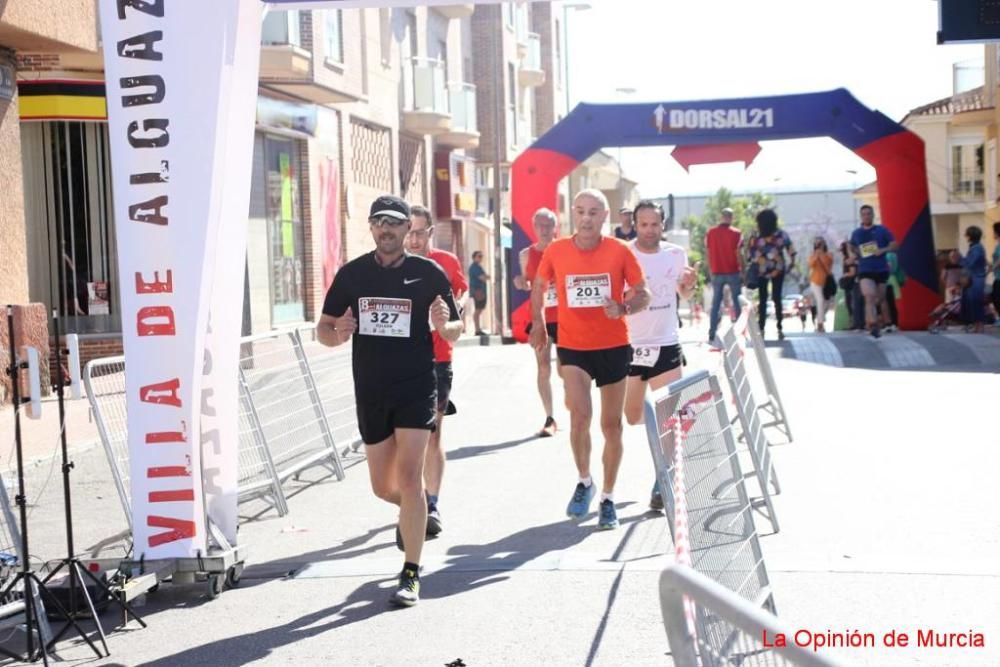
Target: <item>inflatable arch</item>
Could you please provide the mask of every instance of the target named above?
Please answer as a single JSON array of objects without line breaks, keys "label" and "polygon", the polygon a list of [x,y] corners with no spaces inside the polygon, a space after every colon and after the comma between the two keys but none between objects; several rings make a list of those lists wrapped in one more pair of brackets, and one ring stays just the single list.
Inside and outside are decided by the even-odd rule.
[{"label": "inflatable arch", "polygon": [[[898,257],[907,279],[898,302],[901,329],[924,329],[929,311],[939,302],[923,141],[916,135],[879,112],[865,107],[844,88],[827,92],[730,100],[599,105],[582,103],[513,161],[512,168],[513,256],[535,241],[531,220],[535,211],[544,206],[556,211],[558,182],[601,147],[681,146],[742,143],[823,136],[831,137],[871,164],[876,169],[881,221],[894,234],[900,246]],[[516,339],[525,340],[524,330],[530,319],[528,292],[511,289],[511,324]],[[516,260],[511,267],[512,276],[521,271]]]}]

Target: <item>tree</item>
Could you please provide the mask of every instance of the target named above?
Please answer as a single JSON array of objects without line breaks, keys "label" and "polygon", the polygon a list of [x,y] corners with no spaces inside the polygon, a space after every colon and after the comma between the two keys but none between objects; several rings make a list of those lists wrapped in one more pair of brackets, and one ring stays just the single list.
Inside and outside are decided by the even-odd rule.
[{"label": "tree", "polygon": [[699,287],[710,279],[707,261],[707,253],[705,245],[705,236],[709,228],[715,225],[721,217],[721,211],[727,207],[733,209],[734,213],[733,225],[746,237],[755,229],[755,217],[758,212],[773,205],[773,198],[769,195],[760,192],[738,197],[725,187],[721,187],[715,194],[707,199],[703,213],[700,217],[690,216],[681,223],[690,233],[690,262],[702,261],[699,280]]}]

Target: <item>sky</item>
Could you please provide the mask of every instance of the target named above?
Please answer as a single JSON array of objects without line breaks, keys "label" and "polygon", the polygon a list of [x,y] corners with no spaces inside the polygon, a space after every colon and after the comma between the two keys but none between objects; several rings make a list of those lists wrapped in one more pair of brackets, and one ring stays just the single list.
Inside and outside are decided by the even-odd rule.
[{"label": "sky", "polygon": [[[913,108],[952,94],[952,64],[964,61],[983,61],[983,45],[936,45],[938,2],[932,0],[605,0],[588,0],[589,10],[567,10],[570,102],[635,102],[704,100],[823,91],[844,86],[862,103],[898,121]],[[723,186],[738,192],[858,187],[875,179],[873,168],[832,139],[819,138],[761,143],[763,149],[748,170],[741,164],[693,166],[689,175],[669,155],[670,147],[622,149],[622,161],[626,177],[637,181],[643,197],[710,193]],[[632,95],[615,91],[619,88],[634,88]]]}]

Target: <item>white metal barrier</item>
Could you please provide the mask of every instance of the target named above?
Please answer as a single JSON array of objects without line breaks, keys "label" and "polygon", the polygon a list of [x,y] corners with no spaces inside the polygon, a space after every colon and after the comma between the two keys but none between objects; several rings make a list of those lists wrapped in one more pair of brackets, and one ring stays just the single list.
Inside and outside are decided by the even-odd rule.
[{"label": "white metal barrier", "polygon": [[[782,625],[777,617],[750,603],[718,583],[688,567],[676,564],[667,567],[661,574],[659,584],[661,609],[674,665],[678,667],[696,667],[776,665],[788,665],[800,667],[844,667],[841,663],[789,640],[784,646],[765,646],[765,639],[770,638],[769,645],[782,643],[775,640],[779,635],[792,638],[795,632]],[[695,607],[692,620],[685,599]]]},{"label": "white metal barrier", "polygon": [[[701,370],[647,396],[645,403],[645,422],[650,449],[660,488],[665,501],[668,524],[679,552],[685,550],[692,567],[759,607],[775,612],[773,596],[746,487],[724,398],[718,377]],[[681,460],[685,473],[675,476],[675,462]],[[678,536],[678,517],[684,523]]]},{"label": "white metal barrier", "polygon": [[779,530],[779,525],[771,498],[771,488],[775,494],[780,493],[780,487],[773,464],[768,442],[750,384],[744,358],[744,351],[737,337],[735,327],[727,327],[721,337],[724,370],[731,390],[742,432],[741,436],[749,450],[754,468],[754,472],[761,490],[761,499],[767,510],[767,516],[776,534]]},{"label": "white metal barrier", "polygon": [[747,336],[750,346],[753,350],[756,363],[763,385],[762,395],[758,397],[756,401],[757,409],[767,415],[768,421],[763,423],[764,427],[773,426],[783,431],[789,442],[793,441],[793,436],[789,424],[786,411],[783,405],[770,362],[767,356],[763,337],[756,319],[756,310],[752,303],[746,302],[744,309],[744,314],[747,318],[746,325]]},{"label": "white metal barrier", "polygon": [[240,377],[247,389],[251,409],[258,424],[278,478],[282,481],[297,475],[307,468],[317,465],[327,466],[340,481],[345,474],[321,398],[298,331],[293,329],[260,334],[241,339]]}]

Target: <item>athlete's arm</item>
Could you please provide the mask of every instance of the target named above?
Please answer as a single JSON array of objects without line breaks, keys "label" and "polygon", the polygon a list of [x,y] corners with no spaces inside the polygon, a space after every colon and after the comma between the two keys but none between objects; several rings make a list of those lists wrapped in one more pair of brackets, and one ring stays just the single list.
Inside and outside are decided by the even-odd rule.
[{"label": "athlete's arm", "polygon": [[345,276],[349,271],[341,270],[336,275],[325,297],[321,316],[316,328],[318,341],[325,346],[334,347],[348,341],[357,329],[357,322],[351,308],[351,295],[347,287],[350,282],[350,278]]},{"label": "athlete's arm", "polygon": [[700,261],[695,263],[694,267],[687,265],[686,257],[684,263],[685,264],[681,279],[678,281],[677,292],[680,297],[685,300],[690,300],[693,296],[697,285],[698,273],[701,265]]},{"label": "athlete's arm", "polygon": [[335,347],[349,340],[357,328],[357,323],[351,310],[347,309],[344,315],[339,318],[323,314],[317,324],[317,341],[326,346]]},{"label": "athlete's arm", "polygon": [[450,342],[455,342],[460,336],[464,329],[464,324],[459,317],[458,310],[450,291],[446,300],[439,293],[431,305],[430,312],[431,321],[435,329],[441,337]]},{"label": "athlete's arm", "polygon": [[517,289],[527,291],[531,289],[531,282],[526,277],[526,271],[530,247],[530,246],[521,250],[519,254],[519,258],[520,274],[514,278],[514,284]]}]

